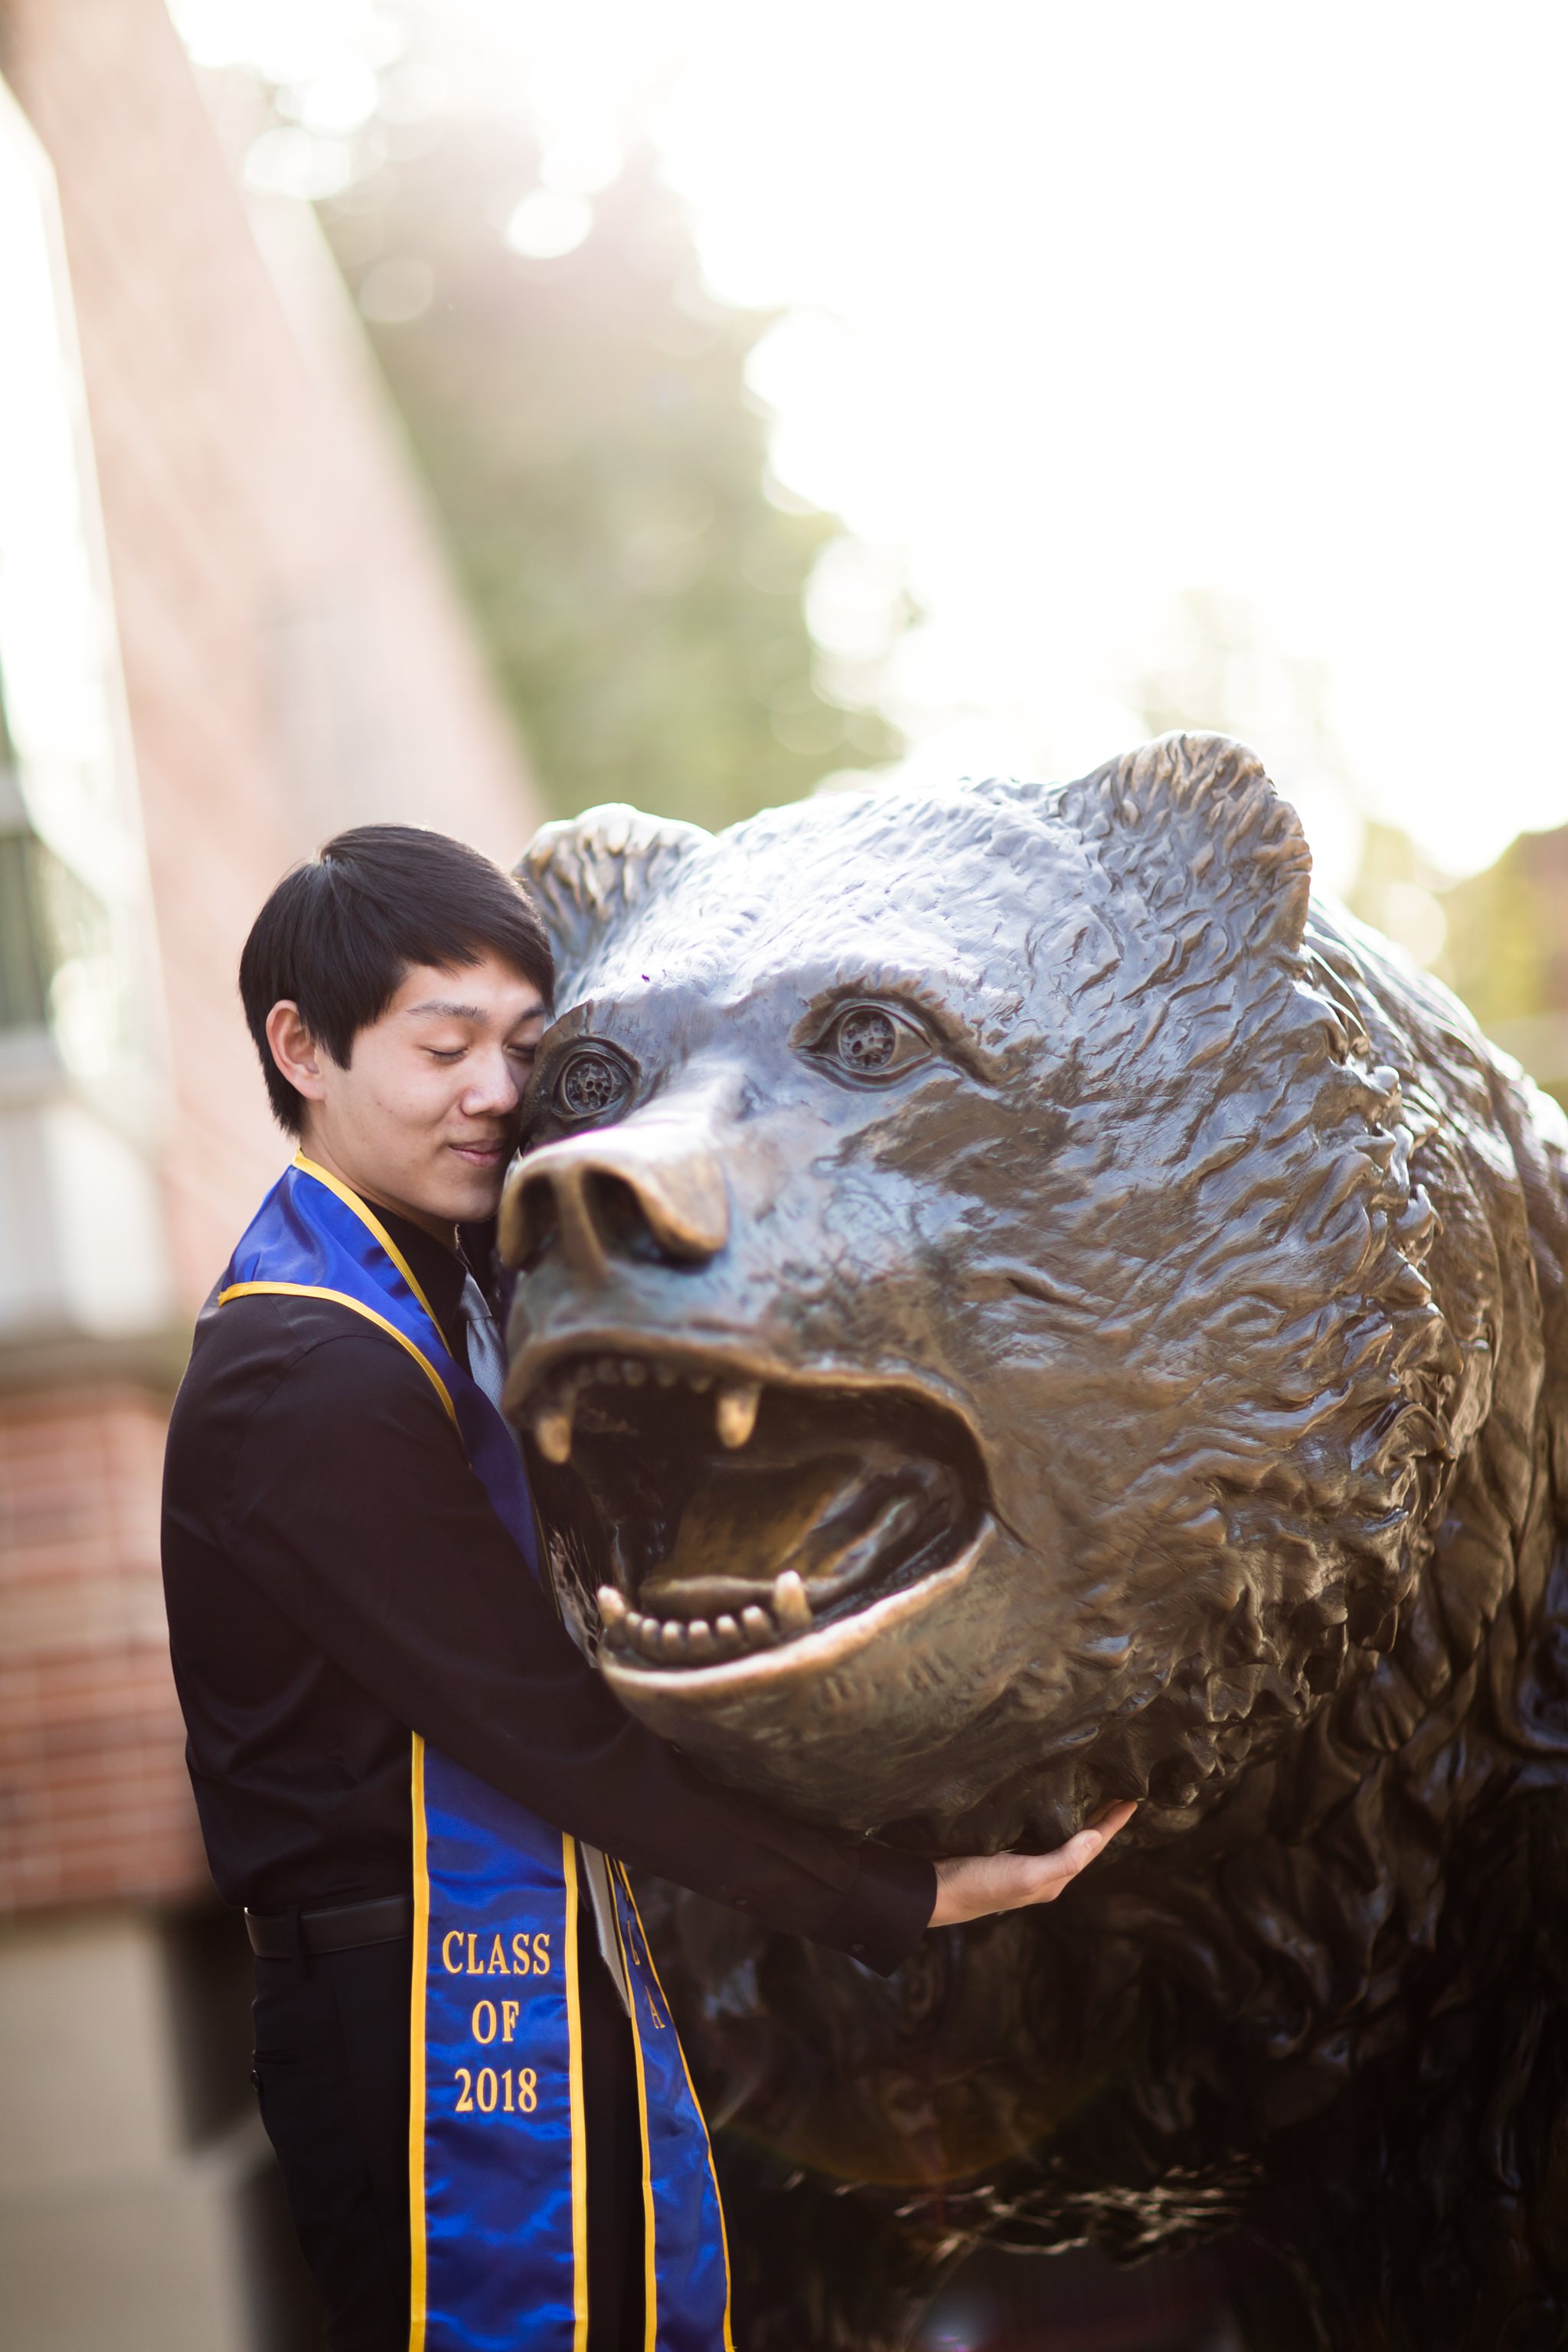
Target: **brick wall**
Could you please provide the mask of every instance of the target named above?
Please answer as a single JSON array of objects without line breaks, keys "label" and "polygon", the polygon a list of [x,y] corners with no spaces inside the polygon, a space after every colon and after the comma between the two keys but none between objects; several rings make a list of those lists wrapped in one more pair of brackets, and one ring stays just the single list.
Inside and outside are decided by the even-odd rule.
[{"label": "brick wall", "polygon": [[157,1497],[165,1416],[157,1401],[132,1390],[0,1401],[0,1911],[117,1895],[183,1894],[205,1879],[181,1753],[183,1736],[170,1675],[159,1576]]}]

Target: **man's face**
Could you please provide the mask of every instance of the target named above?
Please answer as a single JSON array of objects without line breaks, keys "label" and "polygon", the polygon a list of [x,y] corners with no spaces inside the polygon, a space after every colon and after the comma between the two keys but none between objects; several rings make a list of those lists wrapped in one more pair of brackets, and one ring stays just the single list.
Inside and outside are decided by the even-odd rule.
[{"label": "man's face", "polygon": [[500,960],[489,958],[470,967],[411,969],[384,1014],[354,1037],[349,1066],[340,1066],[318,1047],[290,1075],[308,1096],[302,1150],[372,1199],[447,1239],[454,1223],[486,1219],[497,1211],[505,1169],[517,1146],[521,1103],[548,1012],[537,987]]}]

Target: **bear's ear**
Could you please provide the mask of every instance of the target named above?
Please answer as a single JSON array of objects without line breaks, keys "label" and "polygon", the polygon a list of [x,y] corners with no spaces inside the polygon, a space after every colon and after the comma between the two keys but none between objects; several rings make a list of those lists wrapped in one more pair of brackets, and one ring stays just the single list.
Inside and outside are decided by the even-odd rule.
[{"label": "bear's ear", "polygon": [[616,923],[651,896],[680,864],[712,838],[701,827],[651,816],[623,803],[606,803],[589,810],[575,819],[551,823],[539,831],[514,871],[538,901],[557,961],[559,988],[563,997],[574,985],[595,947]]},{"label": "bear's ear", "polygon": [[1198,895],[1230,919],[1237,945],[1294,951],[1301,946],[1309,908],[1312,857],[1298,815],[1271,783],[1254,752],[1226,737],[1205,733],[1178,733],[1158,739],[1065,789],[1061,810],[1095,844],[1105,865],[1133,878],[1152,908],[1163,911]]}]

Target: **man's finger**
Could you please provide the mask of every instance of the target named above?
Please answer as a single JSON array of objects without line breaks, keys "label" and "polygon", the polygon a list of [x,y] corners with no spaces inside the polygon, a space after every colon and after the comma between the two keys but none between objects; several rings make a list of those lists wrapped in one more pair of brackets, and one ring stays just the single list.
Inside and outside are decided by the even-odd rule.
[{"label": "man's finger", "polygon": [[1060,1847],[1039,1858],[1043,1863],[1059,1865],[1070,1875],[1075,1874],[1104,1848],[1131,1817],[1136,1807],[1131,1803],[1121,1803],[1105,1808]]},{"label": "man's finger", "polygon": [[1038,1857],[1040,1895],[1024,1899],[1051,1900],[1087,1867],[1126,1823],[1136,1809],[1133,1803],[1125,1801],[1102,1808],[1092,1821],[1052,1853]]}]

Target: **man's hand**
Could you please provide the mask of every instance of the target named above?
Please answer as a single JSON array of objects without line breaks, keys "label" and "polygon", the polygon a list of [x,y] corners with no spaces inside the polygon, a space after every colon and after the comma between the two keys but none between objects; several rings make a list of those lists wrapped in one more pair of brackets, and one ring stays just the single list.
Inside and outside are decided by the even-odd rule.
[{"label": "man's hand", "polygon": [[930,1927],[950,1926],[1055,1899],[1087,1866],[1128,1822],[1137,1808],[1130,1801],[1106,1806],[1088,1825],[1056,1851],[1040,1856],[1014,1853],[937,1860],[938,1895]]}]

